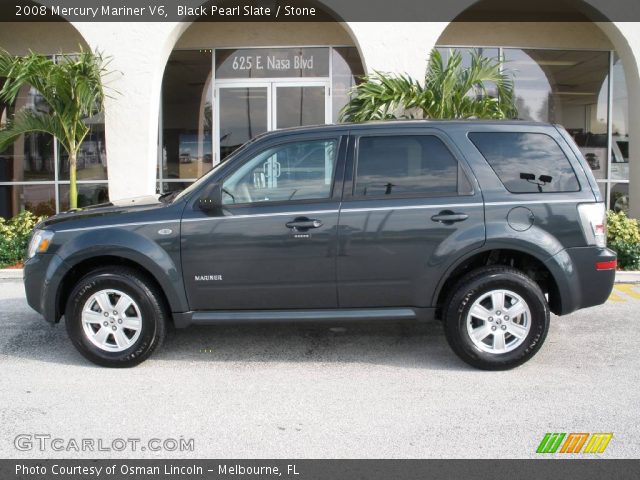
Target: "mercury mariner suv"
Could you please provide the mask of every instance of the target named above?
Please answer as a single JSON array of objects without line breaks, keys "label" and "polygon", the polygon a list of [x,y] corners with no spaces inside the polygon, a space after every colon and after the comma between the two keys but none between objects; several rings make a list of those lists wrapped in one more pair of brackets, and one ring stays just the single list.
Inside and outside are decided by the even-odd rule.
[{"label": "mercury mariner suv", "polygon": [[218,325],[232,322],[418,320],[441,319],[449,345],[462,360],[481,369],[498,370],[516,367],[537,354],[548,332],[551,312],[559,316],[606,302],[613,286],[616,254],[605,247],[605,209],[602,196],[586,160],[563,127],[538,123],[491,121],[409,121],[303,127],[264,134],[237,149],[230,157],[182,192],[116,202],[62,213],[39,224],[33,233],[23,274],[29,305],[54,324],[64,316],[66,328],[75,347],[89,360],[103,366],[124,367],[139,364],[162,344],[167,326]]}]

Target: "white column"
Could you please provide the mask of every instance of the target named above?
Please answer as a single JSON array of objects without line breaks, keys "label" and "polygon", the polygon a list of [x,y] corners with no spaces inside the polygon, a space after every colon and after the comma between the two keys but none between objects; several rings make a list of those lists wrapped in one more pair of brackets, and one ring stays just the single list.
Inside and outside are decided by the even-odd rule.
[{"label": "white column", "polygon": [[638,66],[640,65],[640,22],[615,22],[613,23],[598,23],[599,27],[605,32],[612,42],[624,66],[628,94],[629,130],[629,170],[630,216],[640,219],[640,75]]},{"label": "white column", "polygon": [[401,73],[405,73],[419,80],[423,79],[430,51],[435,46],[438,39],[448,24],[444,22],[405,22],[401,23],[365,22],[347,22],[348,26],[360,51],[367,73],[377,71]]},{"label": "white column", "polygon": [[156,193],[158,121],[162,77],[168,54],[165,42],[175,24],[159,23],[76,23],[75,27],[81,32],[91,48],[110,58],[108,69],[112,72],[105,80],[107,98],[105,104],[105,121],[108,162],[109,194],[112,200]]}]

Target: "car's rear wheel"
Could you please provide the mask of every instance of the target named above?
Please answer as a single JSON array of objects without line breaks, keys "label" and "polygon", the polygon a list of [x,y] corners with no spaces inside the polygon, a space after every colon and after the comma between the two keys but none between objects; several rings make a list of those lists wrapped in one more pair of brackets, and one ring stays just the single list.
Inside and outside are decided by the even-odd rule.
[{"label": "car's rear wheel", "polygon": [[538,284],[521,272],[509,267],[496,266],[481,268],[471,272],[462,278],[455,286],[445,305],[444,311],[445,331],[448,342],[454,351],[462,360],[475,367],[488,370],[503,370],[513,368],[525,362],[535,355],[544,342],[549,326],[549,308],[545,297]]},{"label": "car's rear wheel", "polygon": [[165,335],[167,315],[161,295],[153,283],[134,269],[122,267],[106,267],[87,274],[75,286],[69,297],[65,313],[66,328],[73,343],[81,354],[98,365],[112,367],[130,367],[138,364],[150,356],[153,351],[161,345]]}]

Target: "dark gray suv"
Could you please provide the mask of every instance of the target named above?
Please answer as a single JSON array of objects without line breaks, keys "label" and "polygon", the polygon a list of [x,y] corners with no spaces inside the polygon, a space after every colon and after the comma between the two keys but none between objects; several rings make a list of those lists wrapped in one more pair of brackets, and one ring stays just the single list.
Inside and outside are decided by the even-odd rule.
[{"label": "dark gray suv", "polygon": [[24,280],[29,304],[50,322],[58,322],[64,314],[70,339],[83,355],[100,366],[132,367],[147,358],[162,342],[169,322],[178,327],[244,322],[442,319],[450,346],[464,361],[478,368],[495,370],[512,368],[528,360],[540,349],[549,328],[550,311],[559,316],[607,301],[615,277],[616,255],[605,247],[605,210],[601,194],[585,160],[565,129],[549,124],[475,121],[441,122],[414,121],[310,127],[266,133],[241,147],[231,157],[182,192],[118,202],[55,215],[38,226],[31,241]]}]

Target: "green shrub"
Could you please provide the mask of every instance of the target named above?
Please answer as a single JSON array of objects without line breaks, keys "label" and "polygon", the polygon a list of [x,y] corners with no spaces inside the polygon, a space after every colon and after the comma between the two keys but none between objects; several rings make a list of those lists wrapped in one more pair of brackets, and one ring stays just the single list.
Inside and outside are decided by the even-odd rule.
[{"label": "green shrub", "polygon": [[622,270],[640,270],[640,243],[634,243],[622,241],[609,242],[608,247],[617,252],[618,260],[618,267]]},{"label": "green shrub", "polygon": [[608,247],[615,251],[618,256],[618,265],[620,269],[629,270],[640,270],[640,226],[637,220],[628,218],[624,212],[619,212],[607,211],[607,241]]},{"label": "green shrub", "polygon": [[23,211],[7,222],[0,216],[0,268],[15,265],[23,261],[25,257],[27,245],[30,235],[35,225],[45,217],[37,217],[29,211]]},{"label": "green shrub", "polygon": [[607,213],[607,240],[611,242],[623,241],[633,243],[640,243],[640,227],[637,220],[635,219],[628,218],[626,214],[621,211],[617,213],[610,210]]}]

